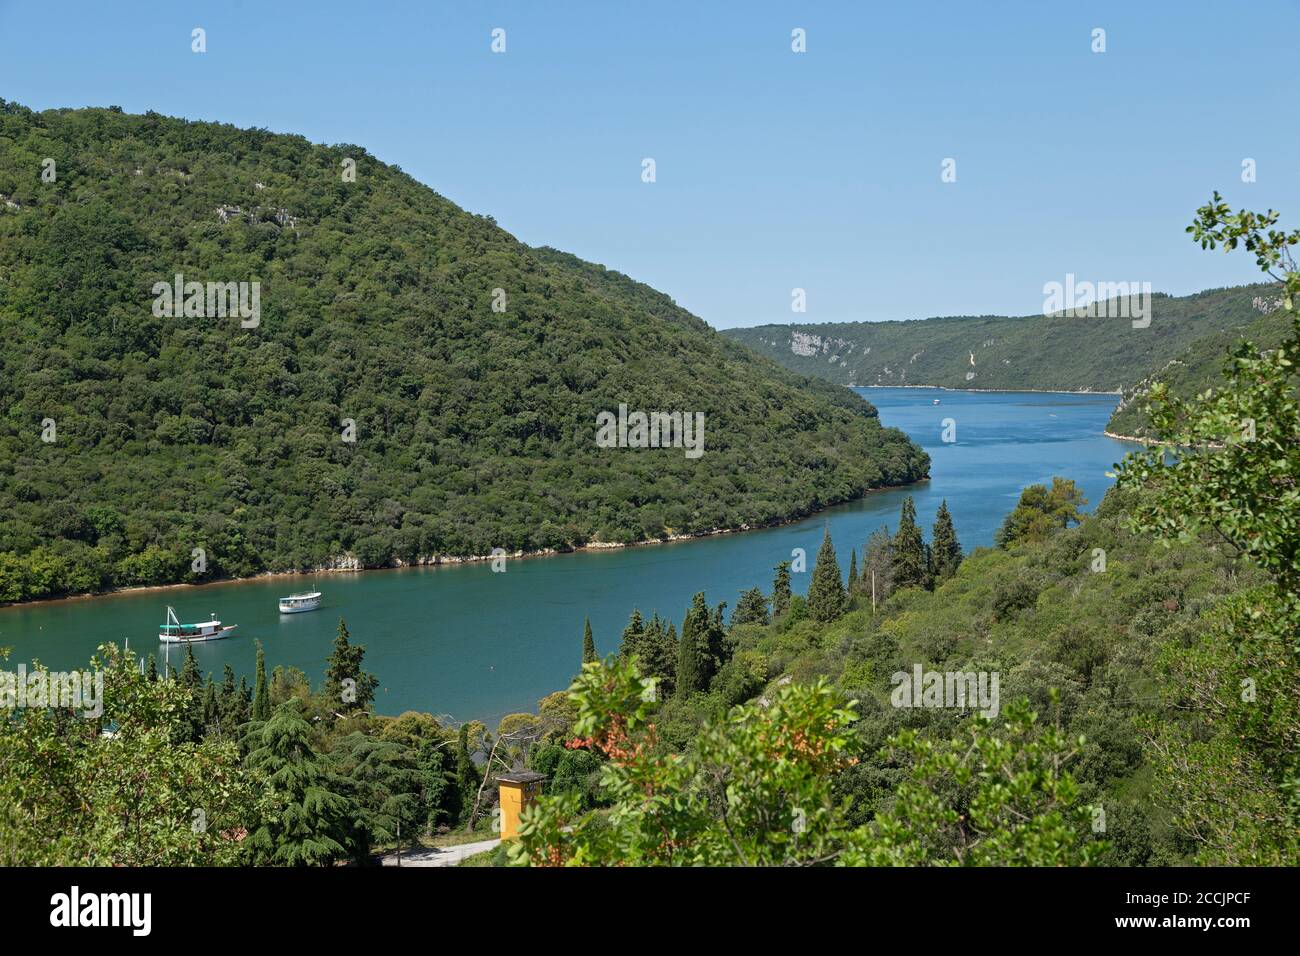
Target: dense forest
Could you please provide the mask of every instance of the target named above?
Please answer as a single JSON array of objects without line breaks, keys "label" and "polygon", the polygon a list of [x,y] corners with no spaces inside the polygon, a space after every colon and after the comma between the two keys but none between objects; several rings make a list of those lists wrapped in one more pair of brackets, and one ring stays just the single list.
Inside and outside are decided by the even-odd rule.
[{"label": "dense forest", "polygon": [[[927,474],[928,458],[899,431],[881,427],[873,407],[849,392],[794,375],[715,332],[659,292],[556,250],[530,248],[354,145],[317,146],[299,137],[106,109],[34,111],[0,100],[0,582],[0,601],[348,563],[364,567],[450,556],[571,548],[595,541],[623,543],[778,522]],[[634,411],[704,414],[704,454],[689,458],[681,448],[597,448],[596,415],[622,405]],[[157,286],[180,274],[186,282],[259,284],[258,323],[159,307]]]},{"label": "dense forest", "polygon": [[1116,391],[1139,382],[1204,338],[1204,344],[1195,350],[1217,364],[1222,352],[1223,338],[1210,338],[1227,331],[1229,344],[1239,338],[1243,327],[1260,318],[1263,309],[1276,309],[1277,286],[1258,285],[1207,291],[1184,297],[1152,295],[1150,327],[1134,328],[1129,318],[1026,316],[947,317],[905,321],[770,325],[728,330],[724,333],[795,371],[845,385],[870,386],[930,385],[954,388]]},{"label": "dense forest", "polygon": [[1121,401],[1107,425],[1107,431],[1114,435],[1151,439],[1156,435],[1147,409],[1151,387],[1157,381],[1164,383],[1173,394],[1187,400],[1208,389],[1224,385],[1223,358],[1240,341],[1250,342],[1257,350],[1272,350],[1280,344],[1287,330],[1287,321],[1276,289],[1268,295],[1260,297],[1259,308],[1268,312],[1247,325],[1211,334],[1197,340],[1178,355],[1123,389]]}]

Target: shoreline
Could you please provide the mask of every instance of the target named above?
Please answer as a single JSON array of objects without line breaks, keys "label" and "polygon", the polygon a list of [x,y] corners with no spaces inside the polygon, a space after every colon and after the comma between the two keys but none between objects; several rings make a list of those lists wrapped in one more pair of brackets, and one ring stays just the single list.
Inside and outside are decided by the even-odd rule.
[{"label": "shoreline", "polygon": [[937,385],[854,385],[850,384],[843,387],[856,388],[895,388],[934,389],[959,392],[971,392],[994,393],[998,392],[1085,395],[1111,395],[1122,396],[1122,390],[1062,389],[1027,389],[1005,388],[965,388]]},{"label": "shoreline", "polygon": [[542,558],[586,552],[606,551],[676,543],[716,536],[781,527],[811,518],[830,509],[862,500],[872,494],[910,487],[932,480],[927,474],[910,482],[865,489],[862,494],[808,513],[759,524],[745,524],[729,528],[718,528],[693,533],[673,534],[663,537],[625,543],[611,542],[589,542],[575,548],[509,552],[502,555],[475,555],[467,556],[431,555],[412,562],[399,561],[395,564],[368,568],[361,566],[352,555],[339,555],[330,566],[284,571],[267,571],[245,576],[219,578],[199,583],[182,582],[171,584],[133,586],[19,602],[0,603],[0,614],[5,610],[147,592],[241,584],[278,578],[305,577],[326,574],[351,574],[487,562],[499,557],[514,560]]},{"label": "shoreline", "polygon": [[1172,446],[1174,443],[1136,436],[1123,435],[1111,432],[1108,429],[1103,431],[1104,436],[1117,440],[1126,441],[1141,444],[1148,447],[1159,446]]}]

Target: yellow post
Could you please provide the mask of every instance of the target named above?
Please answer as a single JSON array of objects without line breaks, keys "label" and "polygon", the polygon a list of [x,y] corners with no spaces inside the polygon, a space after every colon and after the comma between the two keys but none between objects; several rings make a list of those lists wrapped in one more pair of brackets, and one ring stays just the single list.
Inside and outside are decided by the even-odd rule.
[{"label": "yellow post", "polygon": [[504,840],[514,839],[518,834],[520,815],[523,809],[532,803],[541,792],[544,775],[530,771],[522,771],[498,776],[500,813],[501,812],[500,836]]}]

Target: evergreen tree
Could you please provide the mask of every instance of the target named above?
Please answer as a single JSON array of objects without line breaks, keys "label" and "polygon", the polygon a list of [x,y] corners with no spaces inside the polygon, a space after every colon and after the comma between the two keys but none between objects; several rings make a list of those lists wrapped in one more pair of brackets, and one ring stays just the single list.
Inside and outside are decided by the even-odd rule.
[{"label": "evergreen tree", "polygon": [[366,709],[373,701],[378,679],[360,669],[366,648],[361,645],[352,645],[344,619],[340,618],[337,635],[326,669],[325,693],[330,713]]},{"label": "evergreen tree", "polygon": [[630,617],[628,624],[621,635],[619,651],[620,658],[626,660],[633,656],[640,654],[641,645],[644,641],[646,633],[645,625],[639,609],[634,608]]},{"label": "evergreen tree", "polygon": [[817,557],[807,597],[809,613],[813,620],[823,623],[833,621],[843,614],[848,604],[840,569],[827,526]]},{"label": "evergreen tree", "polygon": [[894,586],[900,588],[912,586],[929,587],[930,578],[925,541],[916,520],[916,513],[913,499],[910,495],[904,500],[901,511],[899,527],[892,541],[893,553],[892,573]]},{"label": "evergreen tree", "polygon": [[936,584],[950,578],[956,571],[962,559],[962,550],[957,538],[951,515],[944,500],[940,505],[933,528],[931,548],[933,572]]},{"label": "evergreen tree", "polygon": [[768,600],[759,587],[755,587],[743,592],[734,612],[731,621],[732,626],[751,624],[767,625],[769,623]]},{"label": "evergreen tree", "polygon": [[686,697],[707,688],[706,644],[711,626],[709,611],[704,601],[704,596],[701,591],[695,595],[692,605],[685,617],[679,645],[679,654],[676,675],[676,691],[679,696]]},{"label": "evergreen tree", "polygon": [[595,646],[589,618],[585,618],[584,623],[582,661],[583,664],[595,662],[599,660]]},{"label": "evergreen tree", "polygon": [[331,769],[346,781],[345,793],[353,801],[357,811],[350,833],[353,859],[359,864],[365,864],[374,845],[396,843],[399,832],[407,843],[417,837],[426,819],[421,800],[421,782],[416,749],[395,741],[355,731],[335,743],[328,758]]},{"label": "evergreen tree", "polygon": [[776,573],[773,585],[772,604],[772,614],[774,618],[780,617],[788,610],[792,595],[790,573],[790,561],[783,561],[774,569]]},{"label": "evergreen tree", "polygon": [[643,672],[656,677],[661,698],[671,695],[675,691],[678,650],[678,636],[672,623],[665,623],[656,613],[652,618],[647,634],[642,661]]},{"label": "evergreen tree", "polygon": [[871,595],[877,604],[882,603],[888,598],[893,589],[893,552],[892,537],[887,526],[874,531],[864,547],[864,559],[860,579],[860,586],[864,594]]},{"label": "evergreen tree", "polygon": [[354,802],[341,794],[347,783],[330,771],[310,744],[310,727],[300,712],[301,702],[294,699],[279,707],[265,723],[255,726],[244,742],[249,751],[246,765],[261,772],[276,803],[278,812],[269,816],[248,836],[248,845],[256,863],[263,865],[300,866],[327,866],[349,855],[349,832],[357,814]]},{"label": "evergreen tree", "polygon": [[223,679],[217,694],[217,706],[216,721],[219,731],[229,736],[239,724],[239,701],[235,675],[233,668],[228,662],[224,667]]},{"label": "evergreen tree", "polygon": [[468,740],[469,724],[461,725],[457,739],[455,769],[454,773],[460,797],[462,816],[461,820],[468,823],[468,815],[472,812],[477,791],[480,785],[479,776],[473,763]]},{"label": "evergreen tree", "polygon": [[218,725],[220,717],[220,707],[215,684],[210,674],[202,698],[200,716],[200,736],[209,728]]},{"label": "evergreen tree", "polygon": [[259,640],[257,645],[255,689],[251,718],[256,721],[266,721],[270,715],[269,691],[265,667],[265,655],[263,647]]},{"label": "evergreen tree", "polygon": [[180,680],[184,685],[197,692],[202,688],[203,680],[196,660],[193,654],[193,644],[186,643],[186,657],[180,672]]},{"label": "evergreen tree", "polygon": [[848,580],[847,585],[847,591],[851,594],[857,590],[858,582],[858,571],[856,555],[856,549],[851,549],[851,555]]},{"label": "evergreen tree", "polygon": [[656,678],[661,696],[671,694],[673,688],[679,650],[675,630],[671,635],[656,612],[648,622],[643,621],[639,612],[634,610],[628,625],[624,631],[620,651],[621,658],[626,661],[635,656],[639,662],[639,670],[643,676]]},{"label": "evergreen tree", "polygon": [[147,661],[146,674],[147,679],[151,682],[156,682],[159,678],[155,656],[150,654]]}]

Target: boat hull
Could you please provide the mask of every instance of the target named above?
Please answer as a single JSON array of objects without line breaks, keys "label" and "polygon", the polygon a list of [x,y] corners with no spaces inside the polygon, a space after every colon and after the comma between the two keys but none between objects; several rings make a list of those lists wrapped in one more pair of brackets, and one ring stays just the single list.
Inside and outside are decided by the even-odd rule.
[{"label": "boat hull", "polygon": [[198,635],[179,635],[160,633],[159,637],[160,643],[175,643],[179,644],[196,643],[222,639],[228,637],[239,625],[229,625],[220,628],[210,633]]},{"label": "boat hull", "polygon": [[321,605],[319,603],[309,606],[304,606],[288,607],[281,605],[278,610],[282,614],[306,613],[306,612],[318,610]]}]

